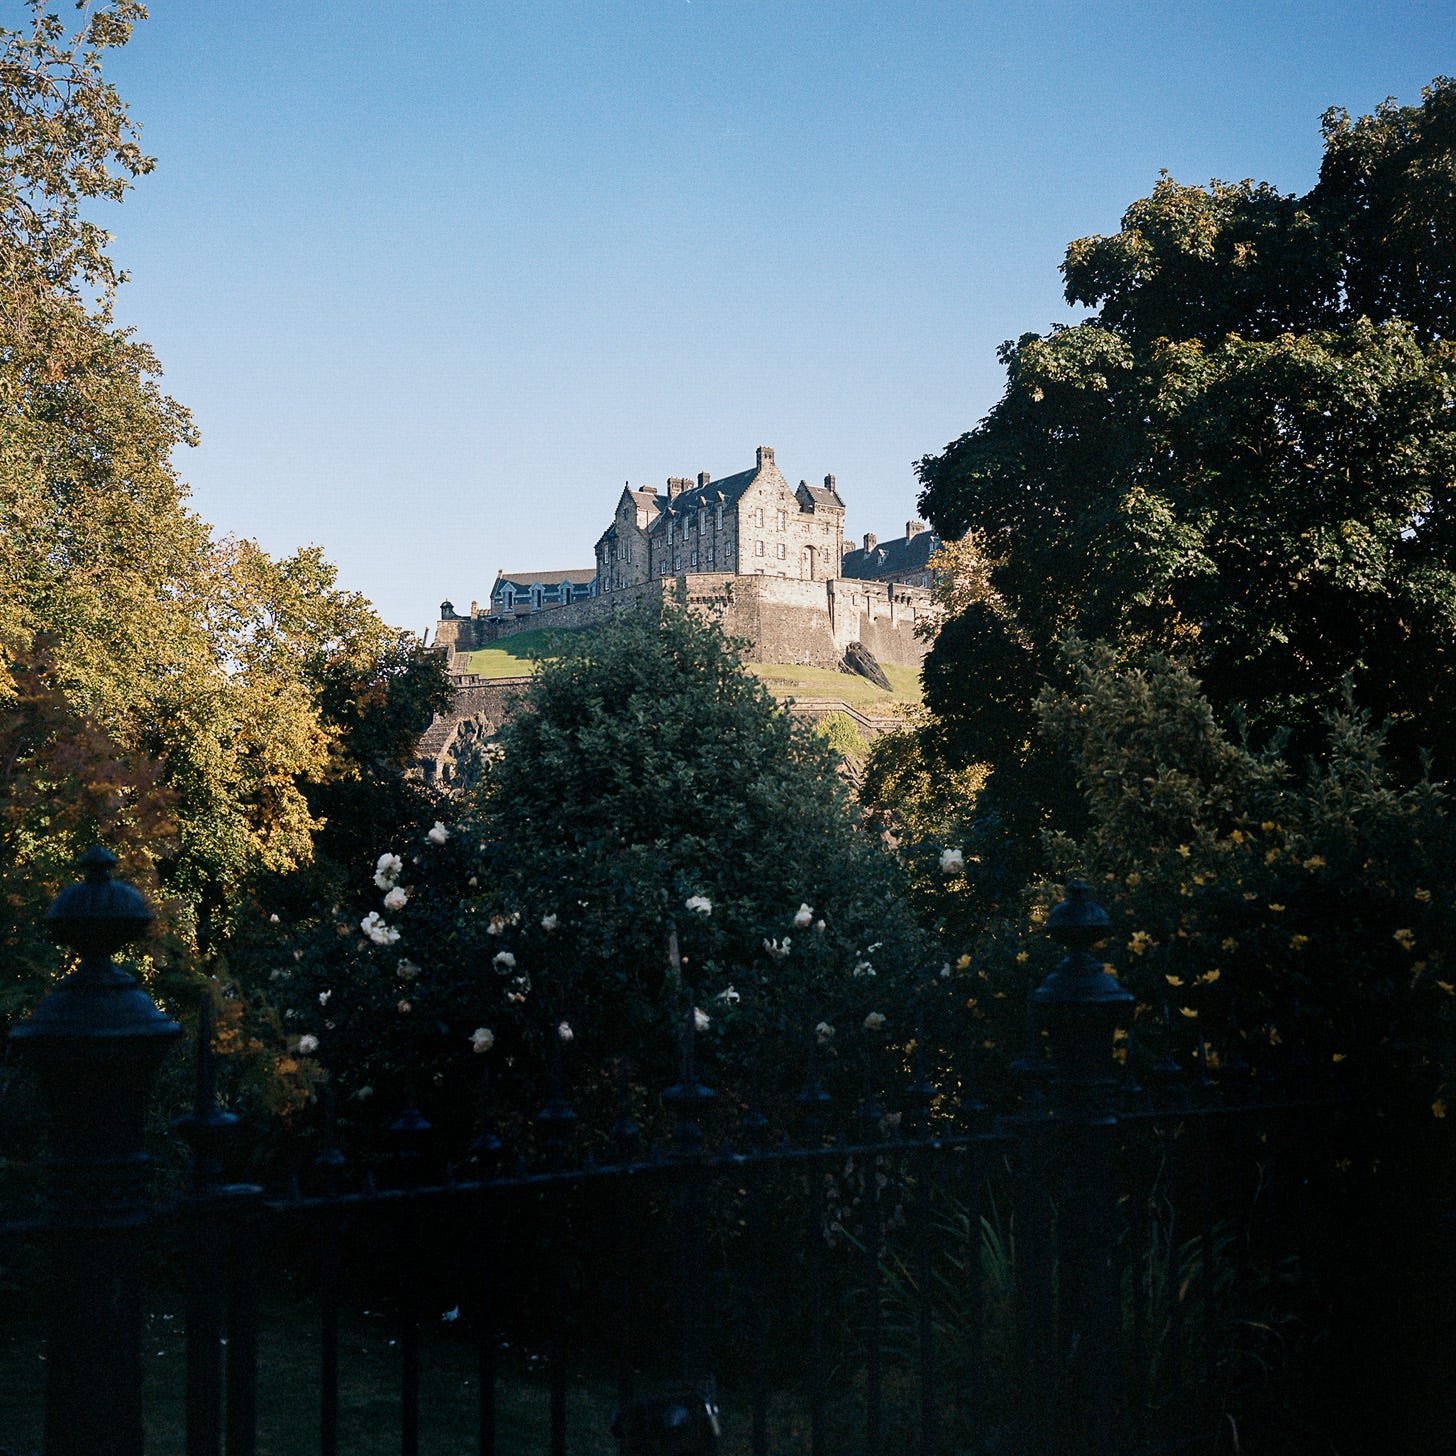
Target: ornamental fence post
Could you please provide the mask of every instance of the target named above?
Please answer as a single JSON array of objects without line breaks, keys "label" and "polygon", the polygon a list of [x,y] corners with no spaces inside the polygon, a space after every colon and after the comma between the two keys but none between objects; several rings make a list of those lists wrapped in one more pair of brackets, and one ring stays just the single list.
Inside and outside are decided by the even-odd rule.
[{"label": "ornamental fence post", "polygon": [[1106,910],[1089,898],[1087,885],[1073,881],[1049,918],[1048,931],[1068,951],[1029,998],[1038,1024],[1047,1034],[1050,1056],[1050,1112],[1054,1142],[1060,1154],[1063,1191],[1057,1221],[1058,1280],[1056,1449],[1081,1456],[1110,1456],[1119,1449],[1117,1409],[1120,1378],[1121,1314],[1117,1279],[1117,1183],[1116,1178],[1118,1069],[1114,1055],[1114,1030],[1129,1019],[1134,1000],[1091,950],[1109,934]]},{"label": "ornamental fence post", "polygon": [[42,999],[31,1016],[8,1033],[38,1078],[46,1113],[51,1240],[49,1283],[44,1450],[47,1456],[142,1456],[142,1229],[151,1216],[146,1187],[150,1161],[144,1150],[145,1109],[150,1086],[171,1042],[182,1030],[112,958],[123,946],[144,936],[154,919],[138,890],[110,878],[116,857],[98,845],[83,857],[86,880],[61,892],[45,916],[53,938],[80,954],[80,964]]}]

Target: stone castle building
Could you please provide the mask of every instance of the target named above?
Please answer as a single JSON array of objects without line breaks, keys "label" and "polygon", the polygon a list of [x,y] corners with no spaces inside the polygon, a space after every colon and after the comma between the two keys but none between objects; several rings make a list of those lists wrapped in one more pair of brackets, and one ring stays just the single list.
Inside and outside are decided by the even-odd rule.
[{"label": "stone castle building", "polygon": [[845,506],[832,474],[820,486],[790,485],[778,468],[772,448],[763,446],[751,467],[716,481],[708,473],[668,479],[665,490],[626,485],[618,498],[613,518],[596,543],[595,569],[499,573],[487,604],[472,602],[468,617],[444,601],[434,637],[437,648],[449,652],[459,694],[455,712],[428,733],[429,755],[443,763],[455,734],[482,736],[494,731],[514,692],[510,685],[484,682],[468,673],[469,652],[524,631],[541,628],[580,630],[670,593],[719,616],[727,633],[746,641],[748,661],[875,673],[875,663],[919,667],[927,646],[919,630],[931,616],[928,560],[939,540],[918,521],[907,522],[906,537],[882,543],[869,534],[860,548],[844,537]]},{"label": "stone castle building", "polygon": [[881,543],[870,534],[859,549],[844,537],[845,506],[832,474],[819,486],[791,486],[778,468],[772,447],[759,447],[753,467],[715,481],[708,473],[668,479],[665,491],[627,485],[619,496],[611,522],[595,544],[596,568],[499,573],[488,602],[460,617],[450,602],[442,603],[435,644],[457,656],[528,628],[583,628],[667,589],[718,609],[729,632],[748,640],[750,661],[840,667],[849,644],[859,642],[883,662],[918,666],[925,648],[917,632],[930,610],[928,558],[940,542],[919,521],[908,522],[905,538]]}]

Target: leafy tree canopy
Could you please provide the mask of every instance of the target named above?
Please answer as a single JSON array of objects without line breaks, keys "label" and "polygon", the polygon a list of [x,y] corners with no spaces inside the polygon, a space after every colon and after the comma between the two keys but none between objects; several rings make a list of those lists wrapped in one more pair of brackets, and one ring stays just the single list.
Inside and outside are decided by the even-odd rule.
[{"label": "leafy tree canopy", "polygon": [[442,688],[437,665],[420,661],[360,596],[337,589],[334,571],[315,547],[275,561],[248,540],[213,539],[170,464],[174,449],[195,439],[188,412],[162,393],[152,350],[111,320],[111,298],[123,276],[106,253],[107,235],[81,212],[86,203],[120,199],[130,179],[151,169],[123,103],[101,73],[101,60],[145,13],[133,0],[95,5],[74,33],[33,0],[26,29],[0,30],[0,650],[0,900],[12,913],[0,920],[0,946],[21,973],[13,1002],[34,998],[33,974],[56,964],[31,912],[69,878],[75,855],[99,834],[128,854],[122,869],[158,897],[167,932],[154,951],[164,965],[180,966],[216,948],[252,876],[308,861],[325,815],[347,812],[345,786],[378,765],[369,735],[397,738],[401,711],[425,724]]},{"label": "leafy tree canopy", "polygon": [[919,465],[923,509],[943,536],[965,535],[982,560],[983,589],[949,616],[926,666],[927,701],[962,759],[1014,764],[1032,744],[1033,702],[1041,684],[1058,680],[1056,645],[1071,635],[1117,642],[1125,653],[1172,652],[1193,665],[1216,712],[1243,714],[1256,730],[1288,728],[1309,742],[1350,677],[1358,706],[1391,723],[1391,748],[1409,766],[1422,748],[1447,756],[1456,734],[1456,560],[1452,491],[1456,486],[1456,293],[1456,82],[1436,80],[1415,108],[1388,104],[1358,121],[1329,112],[1319,185],[1299,198],[1250,182],[1187,188],[1167,177],[1126,212],[1118,235],[1072,243],[1063,266],[1068,300],[1098,311],[1083,323],[1005,345],[1006,393],[978,427]]},{"label": "leafy tree canopy", "polygon": [[782,711],[714,623],[671,601],[554,641],[484,767],[475,799],[456,804],[439,825],[357,845],[352,880],[331,908],[305,907],[275,928],[273,904],[260,905],[247,979],[282,997],[297,1044],[331,1070],[344,1097],[396,1083],[411,1043],[456,1093],[444,1102],[469,1109],[473,1099],[458,1092],[472,1032],[484,1028],[528,1111],[561,1022],[572,1027],[573,1082],[625,1055],[648,1086],[659,1089],[676,1069],[676,1029],[689,986],[704,1017],[704,1065],[732,1064],[741,1087],[756,1065],[767,1090],[798,1090],[817,1025],[825,1023],[825,1062],[864,1046],[866,1015],[904,1016],[905,995],[934,963],[904,903],[900,871],[877,837],[858,830],[828,744]]}]

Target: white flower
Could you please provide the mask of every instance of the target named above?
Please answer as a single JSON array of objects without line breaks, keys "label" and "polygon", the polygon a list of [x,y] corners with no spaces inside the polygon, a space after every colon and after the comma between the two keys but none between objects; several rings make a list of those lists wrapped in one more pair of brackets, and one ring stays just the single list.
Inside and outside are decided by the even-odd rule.
[{"label": "white flower", "polygon": [[691,912],[707,917],[712,913],[712,904],[708,897],[701,894],[694,894],[688,898],[684,907]]},{"label": "white flower", "polygon": [[412,1003],[407,999],[402,999],[397,1002],[397,1010],[399,1014],[404,1015],[410,1014],[412,1010]]},{"label": "white flower", "polygon": [[494,1044],[495,1038],[493,1033],[488,1027],[477,1027],[470,1037],[471,1044],[474,1052],[481,1053],[489,1051]]},{"label": "white flower", "polygon": [[319,992],[318,999],[319,1006],[326,1006],[332,995],[332,989]]},{"label": "white flower", "polygon": [[825,1021],[821,1021],[815,1028],[816,1039],[819,1046],[825,1046],[831,1041],[835,1033],[835,1028]]},{"label": "white flower", "polygon": [[356,1100],[366,1100],[374,1095],[374,1090],[372,1086],[367,1084],[358,1089],[353,1095]]},{"label": "white flower", "polygon": [[952,972],[951,963],[948,961],[942,964],[939,973],[941,979],[949,978]]},{"label": "white flower", "polygon": [[269,918],[269,924],[276,924],[280,923],[279,916],[275,913],[270,913]]},{"label": "white flower", "polygon": [[782,960],[790,954],[791,938],[786,935],[781,942],[776,939],[765,938],[763,942],[763,949],[773,959]]},{"label": "white flower", "polygon": [[960,874],[964,872],[964,858],[962,850],[958,848],[944,848],[940,855],[939,866],[942,873],[951,876]]},{"label": "white flower", "polygon": [[865,1017],[863,1025],[867,1031],[876,1031],[882,1028],[886,1023],[886,1018],[882,1013],[872,1012]]},{"label": "white flower", "polygon": [[478,876],[471,875],[468,880],[468,888],[478,888],[479,883]]},{"label": "white flower", "polygon": [[741,1000],[741,996],[731,984],[726,989],[716,995],[714,999],[719,1001],[726,1005],[737,1005]]},{"label": "white flower", "polygon": [[426,838],[431,842],[437,845],[442,845],[449,839],[449,832],[442,821],[437,820],[429,831],[427,831]]},{"label": "white flower", "polygon": [[374,882],[379,889],[387,891],[393,889],[404,865],[399,855],[387,852],[381,855],[378,859],[374,876]]},{"label": "white flower", "polygon": [[398,963],[397,972],[398,978],[406,982],[418,976],[420,968],[410,960],[402,958]]},{"label": "white flower", "polygon": [[319,1043],[317,1036],[310,1034],[305,1034],[299,1037],[298,1048],[299,1053],[305,1055],[312,1054],[317,1050]]},{"label": "white flower", "polygon": [[495,936],[502,934],[507,927],[507,922],[503,916],[497,914],[492,916],[486,928],[488,934]]},{"label": "white flower", "polygon": [[802,903],[793,920],[793,925],[798,929],[808,928],[814,919],[814,912],[812,907],[806,903]]},{"label": "white flower", "polygon": [[554,931],[558,928],[559,922],[559,918],[557,914],[552,913],[544,915],[541,919],[540,923],[542,930],[549,933]]},{"label": "white flower", "polygon": [[698,1033],[706,1032],[709,1028],[711,1024],[711,1019],[702,1009],[694,1007],[694,1028]]},{"label": "white flower", "polygon": [[568,1022],[564,1020],[558,1024],[557,1030],[557,1034],[562,1042],[571,1042],[574,1038],[574,1031]]},{"label": "white flower", "polygon": [[409,900],[409,892],[402,887],[396,886],[388,891],[384,898],[384,905],[387,910],[396,911],[402,910]]},{"label": "white flower", "polygon": [[501,951],[494,956],[493,963],[499,973],[505,974],[514,969],[516,965],[516,959],[512,952],[506,951]]},{"label": "white flower", "polygon": [[857,978],[871,978],[876,976],[876,972],[872,963],[867,959],[862,959],[854,966],[852,974]]},{"label": "white flower", "polygon": [[815,921],[813,928],[816,933],[821,935],[825,932],[826,926],[825,920],[821,918]]},{"label": "white flower", "polygon": [[399,931],[385,923],[377,912],[372,911],[360,921],[360,928],[373,943],[381,945],[392,945],[400,939]]}]

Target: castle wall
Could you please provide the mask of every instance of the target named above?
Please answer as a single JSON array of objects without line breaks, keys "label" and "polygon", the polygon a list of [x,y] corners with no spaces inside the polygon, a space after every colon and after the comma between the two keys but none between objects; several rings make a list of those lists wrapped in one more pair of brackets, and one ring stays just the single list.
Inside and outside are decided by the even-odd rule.
[{"label": "castle wall", "polygon": [[725,630],[750,642],[749,659],[837,668],[849,643],[862,642],[880,662],[919,667],[927,649],[914,630],[930,611],[930,595],[921,589],[870,581],[831,580],[826,582],[719,572],[661,578],[568,605],[548,607],[499,624],[480,617],[440,621],[435,644],[462,653],[529,630],[581,630],[685,588],[690,604],[715,606],[726,593],[727,607],[718,607]]}]

